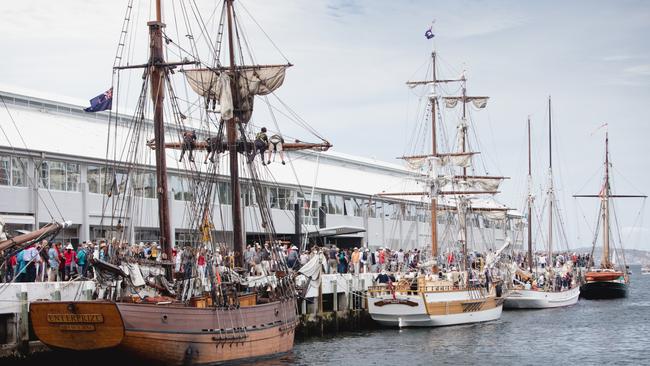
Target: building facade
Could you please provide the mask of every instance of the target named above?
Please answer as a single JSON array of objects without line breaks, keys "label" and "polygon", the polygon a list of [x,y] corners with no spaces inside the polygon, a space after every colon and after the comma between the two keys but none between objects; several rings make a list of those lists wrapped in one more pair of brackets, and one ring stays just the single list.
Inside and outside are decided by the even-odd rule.
[{"label": "building facade", "polygon": [[[157,241],[159,233],[156,194],[156,175],[152,164],[142,164],[128,174],[127,165],[120,169],[120,158],[109,154],[106,142],[110,127],[107,113],[86,113],[79,104],[55,101],[50,98],[12,91],[0,91],[6,110],[0,114],[0,124],[3,128],[4,139],[0,139],[0,213],[10,230],[31,230],[54,220],[71,221],[71,226],[60,233],[58,239],[73,243],[122,236],[132,242]],[[399,187],[411,191],[414,183],[411,172],[397,165],[338,153],[292,152],[289,157],[290,165],[271,164],[268,168],[269,178],[260,198],[256,197],[245,175],[242,182],[243,217],[248,241],[254,241],[262,232],[260,215],[257,211],[258,199],[265,199],[271,207],[273,223],[278,234],[286,238],[296,237],[298,228],[304,241],[332,242],[344,247],[358,246],[401,248],[427,247],[430,242],[430,215],[427,201],[389,199],[375,195],[389,188]],[[168,159],[171,222],[177,246],[192,241],[191,215],[187,206],[195,199],[187,168],[179,161],[175,151]],[[498,247],[508,237],[521,246],[525,221],[515,212],[503,220],[491,220],[479,214],[471,214],[469,230],[481,249]],[[229,242],[231,231],[229,180],[227,173],[214,177],[213,234],[218,241]],[[453,229],[458,221],[450,210],[438,214],[440,241],[453,241],[457,239]],[[119,217],[117,193],[133,195],[130,217]],[[124,134],[131,117],[119,115],[112,134]],[[180,133],[171,126],[169,134]],[[294,224],[297,216],[301,225]]]}]

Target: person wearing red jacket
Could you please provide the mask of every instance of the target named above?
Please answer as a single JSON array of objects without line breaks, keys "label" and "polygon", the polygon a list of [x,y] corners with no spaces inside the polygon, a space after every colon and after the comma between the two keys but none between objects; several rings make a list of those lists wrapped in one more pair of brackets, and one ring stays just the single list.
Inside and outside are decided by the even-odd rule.
[{"label": "person wearing red jacket", "polygon": [[64,280],[69,280],[73,267],[76,263],[77,262],[76,253],[71,243],[68,243],[63,254],[65,262],[64,276]]}]

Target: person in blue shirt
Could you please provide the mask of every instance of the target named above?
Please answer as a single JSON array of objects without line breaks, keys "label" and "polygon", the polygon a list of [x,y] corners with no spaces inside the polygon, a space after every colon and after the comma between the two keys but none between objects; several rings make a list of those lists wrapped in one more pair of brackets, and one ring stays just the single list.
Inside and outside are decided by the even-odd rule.
[{"label": "person in blue shirt", "polygon": [[85,241],[79,248],[77,254],[77,264],[81,271],[81,276],[86,277],[88,261],[87,260],[86,243],[85,245]]},{"label": "person in blue shirt", "polygon": [[60,263],[58,247],[58,243],[53,243],[51,248],[49,248],[48,253],[49,270],[48,273],[48,281],[53,282],[60,280],[59,271]]},{"label": "person in blue shirt", "polygon": [[23,260],[24,250],[20,250],[16,255],[17,265],[17,270],[15,275],[16,277],[16,282],[26,282],[26,267],[27,263]]}]

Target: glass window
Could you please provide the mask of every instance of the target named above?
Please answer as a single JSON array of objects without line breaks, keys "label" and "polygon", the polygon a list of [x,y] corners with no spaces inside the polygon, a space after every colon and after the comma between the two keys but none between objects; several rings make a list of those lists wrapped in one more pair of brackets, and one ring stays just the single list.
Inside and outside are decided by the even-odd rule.
[{"label": "glass window", "polygon": [[297,202],[302,208],[302,223],[305,225],[310,225],[319,226],[319,208],[320,204],[317,199],[312,199],[311,194],[306,194],[306,195],[301,192],[297,192]]},{"label": "glass window", "polygon": [[489,228],[493,225],[491,225],[491,220],[490,220],[486,217],[483,216],[482,219],[483,217],[483,227],[485,228]]},{"label": "glass window", "polygon": [[191,201],[193,198],[193,196],[189,182],[187,179],[177,176],[173,175],[169,177],[169,187],[174,197],[174,199],[179,200]]},{"label": "glass window", "polygon": [[80,169],[78,164],[70,163],[66,163],[66,189],[64,190],[71,191],[78,191],[80,179]]},{"label": "glass window", "polygon": [[43,161],[42,163],[41,161],[40,177],[39,186],[41,188],[49,188],[49,164],[47,161]]},{"label": "glass window", "polygon": [[352,216],[363,217],[363,208],[367,205],[367,201],[360,198],[349,197],[345,197],[344,206],[346,216]]},{"label": "glass window", "polygon": [[0,156],[0,185],[4,185],[6,186],[10,185],[10,178],[11,170],[10,165],[11,161],[10,157],[6,156]]},{"label": "glass window", "polygon": [[26,174],[27,170],[27,159],[14,157],[12,159],[12,185],[16,186],[27,187],[27,178]]},{"label": "glass window", "polygon": [[112,195],[117,194],[124,194],[126,191],[128,174],[126,170],[121,170],[110,167],[106,167],[88,166],[87,171],[87,180],[90,192],[95,193],[107,194],[109,191]]},{"label": "glass window", "polygon": [[404,219],[407,221],[416,221],[417,217],[417,207],[414,205],[408,204],[404,204]]},{"label": "glass window", "polygon": [[371,217],[377,218],[381,218],[383,217],[384,207],[384,202],[380,201],[376,201],[378,202],[375,202],[373,213],[374,215]]},{"label": "glass window", "polygon": [[255,196],[255,192],[250,184],[246,184],[241,186],[241,193],[242,199],[244,206],[254,206],[256,203]]},{"label": "glass window", "polygon": [[286,188],[279,188],[273,187],[269,189],[270,193],[269,201],[270,199],[271,208],[274,208],[286,210],[292,210],[295,199],[294,191],[290,189]]},{"label": "glass window", "polygon": [[103,193],[101,187],[102,189],[101,178],[101,168],[96,166],[87,166],[87,181],[89,192],[94,193]]},{"label": "glass window", "polygon": [[276,187],[273,187],[269,188],[269,194],[270,192],[269,199],[270,207],[273,208],[280,208],[279,205],[279,201],[277,189]]},{"label": "glass window", "polygon": [[218,202],[221,204],[228,204],[226,205],[232,204],[230,184],[229,182],[217,182],[216,188],[217,186]]},{"label": "glass window", "polygon": [[385,203],[384,206],[384,215],[386,218],[393,219],[397,219],[399,215],[399,207],[397,204],[393,203]]},{"label": "glass window", "polygon": [[470,216],[470,225],[474,227],[480,227],[479,215],[477,214],[475,214]]},{"label": "glass window", "polygon": [[119,193],[120,194],[124,194],[127,190],[127,185],[129,176],[127,171],[123,170],[114,170],[114,185]]},{"label": "glass window", "polygon": [[135,196],[139,197],[150,198],[155,198],[156,186],[156,182],[154,173],[150,172],[140,172],[133,173],[132,184]]},{"label": "glass window", "polygon": [[332,214],[343,215],[345,211],[344,205],[344,201],[342,196],[330,195],[326,195],[322,195],[322,200],[323,204],[327,207],[327,213]]},{"label": "glass window", "polygon": [[70,191],[78,191],[80,180],[80,166],[76,163],[69,163],[58,161],[43,161],[40,166],[40,174],[39,187],[55,190]]},{"label": "glass window", "polygon": [[55,190],[66,190],[66,165],[64,162],[52,161],[49,164],[49,188]]},{"label": "glass window", "polygon": [[446,213],[440,214],[437,213],[436,219],[437,217],[437,223],[440,225],[451,224],[450,218],[449,218],[452,214],[448,212],[444,212]]}]

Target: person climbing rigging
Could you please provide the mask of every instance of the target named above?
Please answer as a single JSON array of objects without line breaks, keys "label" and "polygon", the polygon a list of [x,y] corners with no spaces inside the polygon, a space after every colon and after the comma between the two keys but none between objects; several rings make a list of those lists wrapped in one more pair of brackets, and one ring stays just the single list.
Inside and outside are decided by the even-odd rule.
[{"label": "person climbing rigging", "polygon": [[281,160],[282,165],[285,165],[284,155],[283,148],[284,140],[279,134],[275,134],[270,137],[269,141],[268,152],[267,164],[271,164],[271,157],[274,152],[279,152]]},{"label": "person climbing rigging", "polygon": [[182,144],[181,155],[179,161],[182,161],[184,155],[186,151],[190,151],[189,152],[188,158],[190,162],[194,162],[193,155],[193,151],[195,147],[195,143],[197,138],[195,131],[183,131],[183,140]]},{"label": "person climbing rigging", "polygon": [[265,165],[264,158],[264,151],[268,148],[269,142],[268,137],[266,133],[267,131],[266,127],[262,127],[259,133],[256,134],[254,142],[254,149],[253,153],[249,157],[248,162],[251,163],[254,159],[256,154],[259,152],[263,165]]},{"label": "person climbing rigging", "polygon": [[206,147],[207,153],[204,160],[204,164],[207,164],[208,159],[214,163],[214,155],[215,153],[219,154],[223,152],[223,145],[222,140],[218,135],[213,137],[208,137],[206,140]]}]

